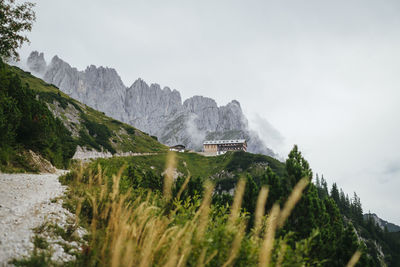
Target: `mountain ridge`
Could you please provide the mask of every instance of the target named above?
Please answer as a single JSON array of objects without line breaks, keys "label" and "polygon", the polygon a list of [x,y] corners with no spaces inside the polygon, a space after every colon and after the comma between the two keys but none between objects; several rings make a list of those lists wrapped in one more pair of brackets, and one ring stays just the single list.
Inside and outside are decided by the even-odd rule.
[{"label": "mountain ridge", "polygon": [[364,220],[369,220],[369,219],[373,220],[375,224],[377,224],[383,231],[385,228],[386,227],[388,231],[389,232],[400,232],[400,226],[396,225],[397,224],[392,223],[380,218],[377,214],[373,213],[368,213],[364,214]]},{"label": "mountain ridge", "polygon": [[106,67],[90,65],[83,71],[79,71],[55,55],[48,65],[44,59],[44,54],[34,51],[29,55],[26,68],[34,74],[42,76],[45,81],[59,87],[61,91],[91,107],[100,110],[109,116],[122,121],[157,137],[163,143],[168,145],[183,144],[190,149],[198,150],[202,149],[202,142],[207,139],[219,139],[244,138],[248,140],[248,148],[249,152],[264,154],[272,156],[277,156],[261,139],[256,132],[249,128],[248,120],[243,113],[240,104],[237,100],[233,100],[226,105],[218,106],[214,99],[202,96],[193,96],[183,101],[179,91],[166,86],[162,87],[156,83],[149,84],[139,77],[130,87],[125,86],[115,69]]}]

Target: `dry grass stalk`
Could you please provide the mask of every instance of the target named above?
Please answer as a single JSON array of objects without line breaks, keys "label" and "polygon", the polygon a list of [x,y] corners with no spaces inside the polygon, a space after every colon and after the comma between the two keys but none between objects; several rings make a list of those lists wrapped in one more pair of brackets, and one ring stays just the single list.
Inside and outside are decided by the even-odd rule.
[{"label": "dry grass stalk", "polygon": [[230,217],[229,218],[228,225],[233,226],[237,220],[239,216],[244,192],[245,188],[245,183],[246,183],[244,179],[240,179],[236,187],[233,203],[231,209]]},{"label": "dry grass stalk", "polygon": [[309,179],[307,178],[302,178],[296,185],[285,203],[283,208],[281,212],[277,223],[278,227],[279,228],[283,227],[284,224],[287,219],[295,206],[300,199],[302,195],[302,193],[305,188],[309,183]]},{"label": "dry grass stalk", "polygon": [[119,192],[120,179],[125,168],[125,166],[123,166],[116,175],[113,176],[113,183],[112,196],[112,200],[115,200],[117,196],[118,196],[120,191]]},{"label": "dry grass stalk", "polygon": [[75,225],[78,226],[79,224],[79,218],[81,211],[83,199],[81,198],[79,198],[78,201],[75,213]]},{"label": "dry grass stalk", "polygon": [[262,187],[260,191],[258,196],[255,214],[254,231],[254,236],[258,236],[261,228],[262,219],[264,215],[266,202],[267,201],[268,193],[269,189],[266,187]]},{"label": "dry grass stalk", "polygon": [[122,260],[122,266],[133,266],[134,262],[134,253],[130,253],[135,250],[134,249],[133,241],[132,240],[128,240],[127,244],[125,245],[126,247],[124,256]]},{"label": "dry grass stalk", "polygon": [[353,255],[349,261],[347,265],[347,267],[352,267],[356,265],[359,260],[361,256],[361,252],[357,250]]},{"label": "dry grass stalk", "polygon": [[165,230],[163,234],[162,234],[156,247],[155,246],[155,251],[157,251],[161,249],[162,247],[163,246],[171,239],[178,227],[176,225]]},{"label": "dry grass stalk", "polygon": [[81,161],[76,177],[75,182],[76,184],[80,184],[78,183],[80,182],[82,177],[83,177],[84,169],[84,165],[82,161]]},{"label": "dry grass stalk", "polygon": [[197,260],[197,262],[196,267],[200,267],[205,266],[205,258],[207,250],[206,248],[203,248]]},{"label": "dry grass stalk", "polygon": [[232,246],[228,260],[224,263],[222,267],[233,266],[233,263],[235,259],[238,255],[238,253],[240,249],[242,240],[245,234],[245,225],[243,222],[238,228],[238,230],[233,241]]},{"label": "dry grass stalk", "polygon": [[89,190],[91,190],[93,183],[93,177],[94,179],[92,172],[91,168],[90,170],[89,168],[88,175],[89,179],[88,184]]},{"label": "dry grass stalk", "polygon": [[176,198],[179,199],[180,199],[181,195],[186,188],[188,183],[189,183],[191,176],[190,172],[188,170],[188,175],[181,187],[178,193]]},{"label": "dry grass stalk", "polygon": [[89,193],[87,193],[90,203],[92,207],[92,214],[91,227],[90,225],[92,235],[95,236],[97,227],[97,216],[98,212],[97,201],[96,197],[92,195]]},{"label": "dry grass stalk", "polygon": [[259,266],[262,267],[268,266],[270,261],[274,244],[275,235],[277,224],[278,216],[279,218],[280,209],[278,204],[274,204],[268,216],[267,223],[267,227],[259,256]]},{"label": "dry grass stalk", "polygon": [[279,252],[277,261],[276,266],[278,267],[282,266],[282,265],[284,258],[287,248],[287,244],[285,242],[281,242],[283,243],[281,244]]},{"label": "dry grass stalk", "polygon": [[182,250],[180,251],[180,255],[181,255],[177,265],[177,267],[182,267],[186,266],[187,261],[193,247],[191,243],[191,235],[189,238],[189,236],[185,238],[182,243]]},{"label": "dry grass stalk", "polygon": [[197,230],[196,233],[196,238],[197,240],[201,240],[203,238],[209,219],[210,208],[214,186],[211,181],[206,181],[205,185],[205,189],[204,196],[202,202],[202,203],[198,212],[200,213],[199,217]]},{"label": "dry grass stalk", "polygon": [[193,224],[189,221],[190,222],[186,223],[182,229],[177,229],[178,232],[174,238],[174,241],[171,242],[169,246],[169,250],[166,258],[167,260],[166,264],[163,266],[169,267],[173,267],[177,266],[179,258],[179,255],[183,248],[184,248],[185,240],[191,240],[193,233],[194,229]]},{"label": "dry grass stalk", "polygon": [[176,156],[175,152],[169,151],[167,155],[166,166],[166,168],[164,178],[163,193],[166,200],[169,201],[172,197],[172,187],[174,179],[174,172],[176,168]]},{"label": "dry grass stalk", "polygon": [[208,265],[211,261],[218,253],[218,252],[216,249],[209,257],[204,264],[204,266]]},{"label": "dry grass stalk", "polygon": [[[113,177],[113,185],[110,191],[107,186],[107,179],[100,167],[97,175],[88,181],[92,186],[86,195],[93,209],[93,218],[91,224],[91,239],[90,246],[100,251],[100,265],[109,266],[152,266],[156,264],[163,266],[186,266],[189,255],[196,246],[202,243],[209,221],[210,208],[213,190],[213,185],[210,181],[205,184],[205,193],[199,209],[191,220],[187,221],[183,226],[179,225],[172,226],[174,213],[166,217],[155,204],[155,200],[151,200],[153,195],[149,193],[146,198],[138,197],[132,202],[128,203],[127,199],[131,197],[131,191],[121,195],[119,184],[123,169]],[[284,223],[295,205],[300,198],[302,192],[307,184],[301,180],[285,205],[281,215],[279,205],[275,204],[268,215],[266,230],[259,256],[259,266],[267,266],[271,260],[278,221]],[[236,233],[232,245],[229,256],[223,266],[232,266],[237,257],[245,234],[245,224],[243,220],[239,220],[240,210],[245,187],[245,182],[242,178],[237,185],[235,194],[228,221],[227,227]],[[174,153],[169,153],[167,161],[167,168],[164,185],[164,196],[168,201],[172,196],[173,173],[176,165],[176,157]],[[257,203],[255,218],[255,228],[261,228],[265,205],[268,194],[268,189],[264,187],[260,192]],[[203,247],[197,261],[197,266],[207,266],[218,253],[218,250],[213,251],[207,258],[207,247]],[[283,243],[278,256],[278,263],[282,263],[286,248]],[[99,219],[107,224],[104,232],[96,231]],[[178,194],[179,198],[185,189],[190,178],[190,172]],[[78,174],[77,181],[82,181],[83,170]],[[78,200],[77,215],[81,211]]]},{"label": "dry grass stalk", "polygon": [[140,262],[139,267],[144,267],[151,266],[154,257],[153,253],[154,253],[153,249],[157,236],[157,230],[159,230],[154,228],[158,225],[156,221],[152,221],[148,223],[148,227],[152,227],[148,230],[147,235],[144,235],[143,239],[143,243],[141,251],[141,255],[137,255],[135,256],[139,256]]}]

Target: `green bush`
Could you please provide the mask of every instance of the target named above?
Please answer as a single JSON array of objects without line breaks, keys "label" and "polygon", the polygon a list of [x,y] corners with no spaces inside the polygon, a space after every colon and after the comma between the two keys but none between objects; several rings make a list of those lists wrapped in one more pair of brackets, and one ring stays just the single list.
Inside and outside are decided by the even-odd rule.
[{"label": "green bush", "polygon": [[[113,154],[117,152],[116,151],[111,145],[109,140],[112,135],[111,131],[109,129],[106,125],[102,124],[100,124],[91,120],[85,116],[83,116],[83,124],[86,128],[87,129],[90,136],[86,136],[88,135],[82,131],[81,132],[81,138],[82,138],[86,141],[94,148],[98,150],[100,150],[100,145],[102,146]],[[89,140],[92,139],[91,141]]]}]

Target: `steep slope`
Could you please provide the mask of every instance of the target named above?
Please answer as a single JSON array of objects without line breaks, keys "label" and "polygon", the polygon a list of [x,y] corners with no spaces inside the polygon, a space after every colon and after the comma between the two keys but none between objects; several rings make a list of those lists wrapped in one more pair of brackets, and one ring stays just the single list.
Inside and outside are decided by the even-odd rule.
[{"label": "steep slope", "polygon": [[[4,114],[14,114],[1,120],[0,127],[11,127],[13,121],[17,116],[25,119],[21,124],[22,130],[17,131],[17,137],[11,148],[31,149],[40,154],[60,168],[65,166],[74,155],[76,151],[93,153],[97,151],[99,155],[111,155],[117,153],[131,152],[135,153],[166,151],[167,147],[161,144],[153,137],[117,120],[106,116],[102,113],[79,102],[65,94],[55,87],[18,68],[2,64],[2,70],[11,82],[10,84],[13,94],[6,91],[3,95],[8,104],[17,101],[24,102],[16,115],[14,111],[6,109]],[[6,149],[1,147],[1,155],[5,155],[3,164],[8,164]],[[15,87],[19,83],[25,87]],[[6,79],[2,79],[2,83],[8,82]],[[7,87],[3,86],[2,90]]]},{"label": "steep slope", "polygon": [[244,115],[238,101],[234,100],[225,106],[219,107],[213,99],[200,96],[194,96],[182,102],[180,93],[167,87],[162,88],[157,84],[148,85],[145,81],[138,79],[129,87],[125,87],[116,71],[109,68],[91,66],[80,72],[56,56],[51,61],[49,65],[43,62],[43,53],[32,52],[28,60],[29,71],[42,76],[45,81],[59,87],[61,91],[91,107],[97,109],[114,118],[122,121],[158,137],[161,142],[168,145],[183,144],[192,149],[201,150],[203,140],[213,139],[244,138],[248,140],[248,148],[250,152],[275,156],[274,152],[265,145],[256,133],[250,130],[247,119]]},{"label": "steep slope", "polygon": [[45,103],[38,101],[34,92],[30,89],[28,85],[22,82],[19,76],[12,72],[9,66],[3,63],[0,58],[0,170],[5,172],[24,171],[40,171],[55,172],[53,165],[59,168],[66,167],[74,154],[76,146],[68,131],[61,121],[54,117],[47,107]]}]

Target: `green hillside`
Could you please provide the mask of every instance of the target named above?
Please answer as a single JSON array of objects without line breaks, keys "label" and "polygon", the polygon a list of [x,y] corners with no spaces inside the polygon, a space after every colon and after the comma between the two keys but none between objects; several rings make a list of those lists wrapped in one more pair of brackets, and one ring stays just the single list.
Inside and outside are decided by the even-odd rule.
[{"label": "green hillside", "polygon": [[[241,151],[235,153],[229,152],[223,155],[212,157],[207,157],[194,153],[177,153],[177,171],[186,176],[189,171],[192,177],[201,177],[205,180],[223,172],[242,173],[251,169],[258,169],[255,167],[260,166],[262,170],[268,166],[276,173],[283,177],[286,174],[285,165],[281,162],[271,157],[264,155],[247,153]],[[135,168],[145,171],[152,171],[157,175],[161,175],[165,168],[167,159],[167,154],[157,154],[159,155],[124,157],[118,157],[110,159],[98,159],[90,164],[95,167],[99,164],[104,170],[105,168],[107,174],[111,174],[115,173],[123,166],[135,166]]]},{"label": "green hillside", "polygon": [[42,80],[16,67],[10,66],[1,62],[0,67],[1,76],[0,80],[1,84],[0,93],[1,102],[0,109],[0,141],[0,163],[2,171],[35,171],[24,163],[23,151],[29,149],[39,154],[59,168],[67,167],[78,146],[90,150],[109,152],[113,154],[125,152],[159,152],[166,151],[167,147],[158,142],[155,137],[150,136],[131,126],[111,118],[71,98],[52,85],[46,83]]},{"label": "green hillside", "polygon": [[[94,214],[101,214],[110,210],[106,207],[122,206],[124,202],[113,203],[116,199],[116,193],[111,193],[117,188],[121,197],[129,208],[140,207],[150,198],[156,210],[171,220],[168,231],[187,225],[196,224],[194,215],[207,191],[204,185],[211,181],[214,188],[211,201],[212,205],[210,219],[206,233],[207,239],[199,243],[194,240],[188,240],[193,251],[183,255],[191,263],[187,266],[194,266],[202,249],[206,249],[206,254],[210,256],[215,248],[218,252],[216,256],[207,266],[222,266],[229,258],[229,249],[232,245],[234,235],[229,234],[232,229],[228,220],[230,212],[228,207],[235,204],[233,194],[240,180],[246,181],[241,203],[241,221],[245,230],[233,266],[256,266],[258,261],[260,250],[258,231],[255,227],[257,199],[264,185],[269,188],[268,199],[264,208],[266,213],[272,211],[274,202],[284,211],[292,191],[305,176],[309,182],[312,175],[310,167],[295,146],[285,163],[277,161],[271,157],[242,152],[234,152],[214,157],[206,157],[193,153],[176,153],[172,164],[170,154],[163,154],[148,156],[120,157],[105,159],[98,159],[85,166],[83,170],[77,169],[62,179],[70,188],[66,204],[72,212],[76,212],[76,205],[82,204],[80,217],[83,225],[88,228],[93,227]],[[374,251],[369,251],[362,240],[358,240],[353,223],[344,218],[334,200],[330,196],[320,197],[316,186],[311,182],[304,190],[302,197],[276,234],[276,248],[272,261],[276,264],[279,258],[281,246],[285,246],[284,266],[345,266],[356,250],[363,251],[358,266],[375,266],[382,261]],[[93,254],[80,259],[93,265],[106,265],[111,263],[106,259],[113,257],[113,241],[109,240],[110,244],[95,244]],[[107,217],[96,217],[96,239],[103,240],[110,226],[120,223]],[[169,165],[174,167],[171,189],[172,199],[165,202],[166,186],[165,170]],[[99,259],[99,251],[110,251]],[[109,197],[102,191],[111,189]],[[138,246],[136,251],[140,251],[147,248]],[[127,237],[124,242],[136,242]],[[159,215],[155,215],[148,220],[154,220]],[[122,245],[121,250],[130,249]],[[137,218],[130,227],[136,223]]]}]

